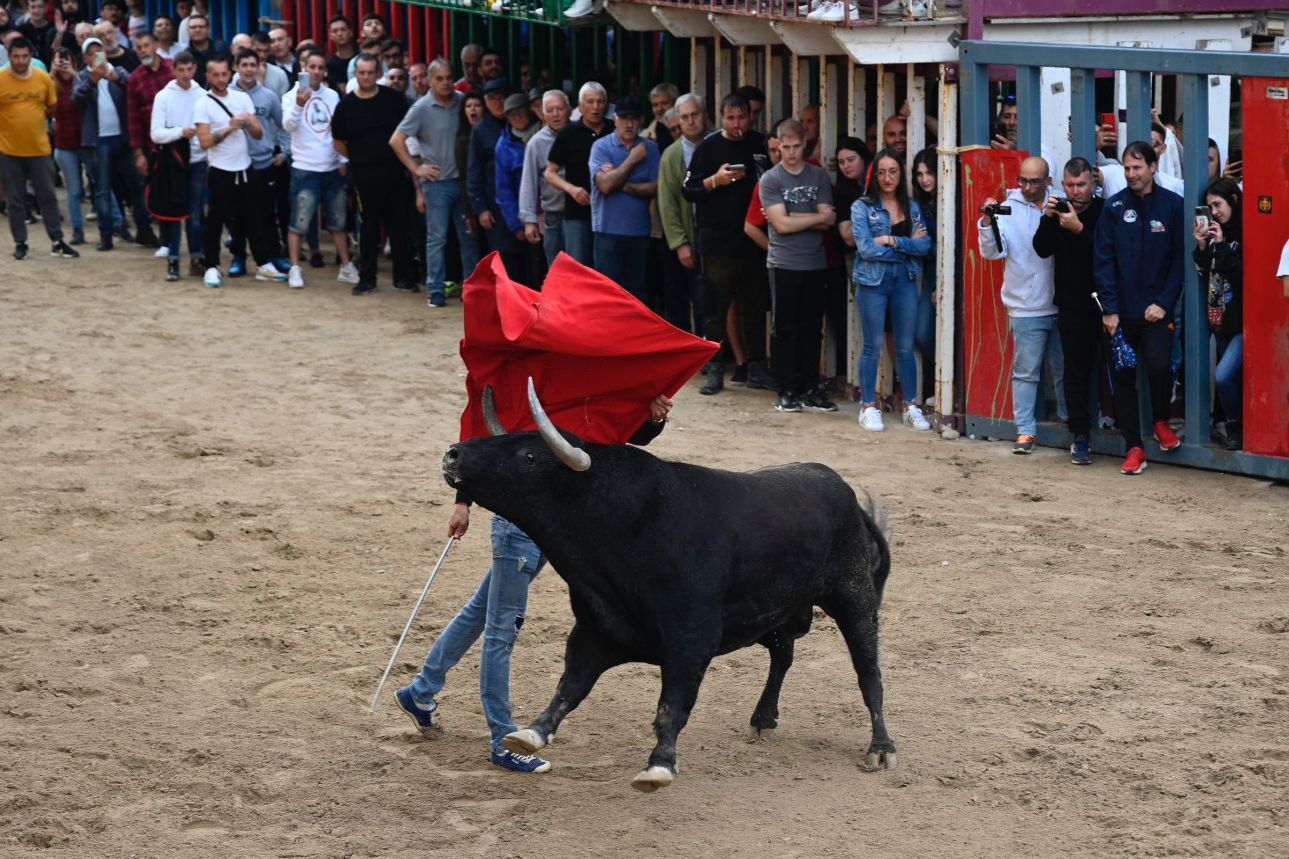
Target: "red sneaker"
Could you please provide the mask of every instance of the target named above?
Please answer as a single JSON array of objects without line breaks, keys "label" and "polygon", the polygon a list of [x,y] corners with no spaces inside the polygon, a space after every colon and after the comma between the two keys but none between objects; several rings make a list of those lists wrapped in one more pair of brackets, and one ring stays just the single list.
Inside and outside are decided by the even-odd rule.
[{"label": "red sneaker", "polygon": [[1143,448],[1139,447],[1132,447],[1127,453],[1127,455],[1121,467],[1121,473],[1127,475],[1134,475],[1139,474],[1147,468],[1146,456]]},{"label": "red sneaker", "polygon": [[1162,451],[1166,452],[1177,449],[1181,444],[1181,440],[1171,428],[1167,421],[1161,420],[1154,423],[1154,435]]}]

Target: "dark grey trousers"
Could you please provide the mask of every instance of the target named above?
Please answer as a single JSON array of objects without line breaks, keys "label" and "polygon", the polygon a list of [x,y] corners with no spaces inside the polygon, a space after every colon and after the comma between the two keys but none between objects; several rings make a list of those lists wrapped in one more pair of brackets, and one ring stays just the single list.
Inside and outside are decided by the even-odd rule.
[{"label": "dark grey trousers", "polygon": [[51,155],[34,157],[12,156],[0,153],[0,172],[6,189],[9,226],[15,243],[26,243],[28,238],[27,221],[26,189],[29,181],[34,191],[47,234],[54,243],[62,240],[61,218],[55,191],[55,163]]}]

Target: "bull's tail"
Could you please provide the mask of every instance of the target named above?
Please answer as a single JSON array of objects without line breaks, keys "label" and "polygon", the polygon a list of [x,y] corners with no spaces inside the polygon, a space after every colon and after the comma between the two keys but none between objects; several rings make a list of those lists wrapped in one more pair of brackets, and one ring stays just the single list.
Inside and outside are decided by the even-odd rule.
[{"label": "bull's tail", "polygon": [[890,573],[890,558],[889,541],[891,531],[887,506],[874,497],[866,488],[862,488],[864,498],[858,504],[872,527],[868,530],[867,541],[869,545],[868,557],[874,560],[870,571],[877,602],[880,607],[885,583]]}]

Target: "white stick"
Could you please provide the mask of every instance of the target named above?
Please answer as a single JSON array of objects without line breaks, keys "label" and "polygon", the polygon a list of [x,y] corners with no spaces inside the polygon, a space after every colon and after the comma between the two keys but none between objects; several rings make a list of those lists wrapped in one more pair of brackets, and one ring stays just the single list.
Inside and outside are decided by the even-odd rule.
[{"label": "white stick", "polygon": [[449,550],[457,538],[454,536],[449,538],[434,568],[424,586],[387,665],[370,705],[370,712],[375,713],[381,692],[386,681],[396,661],[402,646],[434,580],[445,560]]}]

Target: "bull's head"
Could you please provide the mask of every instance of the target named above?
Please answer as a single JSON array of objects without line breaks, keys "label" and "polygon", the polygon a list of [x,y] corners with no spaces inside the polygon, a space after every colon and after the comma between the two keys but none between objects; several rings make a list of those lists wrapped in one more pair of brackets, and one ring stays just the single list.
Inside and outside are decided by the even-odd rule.
[{"label": "bull's head", "polygon": [[444,455],[442,469],[446,482],[455,488],[463,488],[472,494],[480,493],[477,500],[491,507],[484,495],[490,495],[492,488],[522,491],[526,484],[534,488],[573,471],[584,472],[591,467],[591,456],[575,443],[576,437],[567,436],[553,425],[537,396],[532,378],[527,384],[529,403],[537,428],[536,432],[508,433],[497,415],[491,386],[485,388],[482,399],[484,419],[491,434],[491,438],[478,438],[452,445]]}]

